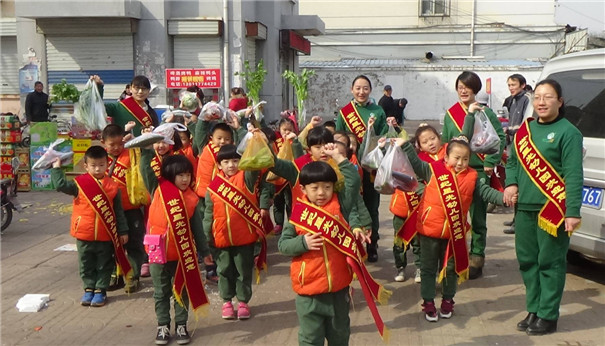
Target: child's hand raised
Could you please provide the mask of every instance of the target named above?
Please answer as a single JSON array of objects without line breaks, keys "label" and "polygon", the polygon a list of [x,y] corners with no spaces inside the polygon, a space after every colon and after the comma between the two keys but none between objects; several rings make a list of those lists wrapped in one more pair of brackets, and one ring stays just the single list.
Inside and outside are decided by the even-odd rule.
[{"label": "child's hand raised", "polygon": [[379,147],[382,148],[384,148],[387,142],[387,141],[385,137],[381,137],[377,142]]},{"label": "child's hand raised", "polygon": [[287,140],[293,140],[297,138],[297,136],[294,132],[290,132],[286,137]]},{"label": "child's hand raised", "polygon": [[60,157],[58,157],[53,161],[52,166],[54,168],[60,168],[61,166],[61,161]]},{"label": "child's hand raised", "polygon": [[324,150],[325,154],[333,158],[338,164],[346,159],[346,157],[342,155],[334,143],[328,143],[324,145]]},{"label": "child's hand raised", "polygon": [[142,135],[144,133],[150,133],[152,132],[154,128],[153,126],[148,126],[150,127],[146,127],[141,130]]},{"label": "child's hand raised", "polygon": [[319,126],[322,122],[322,118],[319,116],[313,116],[310,123],[312,126],[313,127]]},{"label": "child's hand raised", "polygon": [[128,121],[130,122],[127,122],[125,126],[125,130],[126,132],[130,132],[136,125],[137,124],[133,121]]},{"label": "child's hand raised", "polygon": [[316,250],[320,250],[323,243],[323,239],[322,239],[320,234],[316,234],[306,233],[304,236],[304,240],[307,248],[309,251]]},{"label": "child's hand raised", "polygon": [[392,141],[395,145],[400,147],[407,141],[403,138],[393,138]]}]

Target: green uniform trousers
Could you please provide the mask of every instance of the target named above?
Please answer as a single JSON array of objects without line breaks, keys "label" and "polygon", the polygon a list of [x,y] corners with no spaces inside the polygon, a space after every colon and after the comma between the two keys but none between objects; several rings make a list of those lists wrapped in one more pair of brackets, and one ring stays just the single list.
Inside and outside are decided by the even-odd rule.
[{"label": "green uniform trousers", "polygon": [[372,220],[372,224],[371,243],[376,245],[379,238],[379,216],[380,194],[375,190],[373,181],[371,181],[371,172],[363,169],[363,179],[362,183],[363,189],[363,197],[364,203],[369,213]]},{"label": "green uniform trousers", "polygon": [[290,216],[291,208],[291,191],[289,186],[286,186],[280,193],[275,195],[273,201],[273,213],[275,224],[284,227],[285,215]]},{"label": "green uniform trousers", "polygon": [[336,345],[348,345],[349,341],[350,331],[349,305],[350,301],[349,294],[349,288],[347,287],[337,292],[307,296],[301,295],[297,295],[295,302],[296,306],[296,310],[300,325],[298,335],[299,345],[308,345],[323,346],[326,339],[329,346]]},{"label": "green uniform trousers", "polygon": [[[401,246],[393,245],[393,252],[395,263],[396,268],[399,269],[405,268],[407,265],[407,249]],[[414,263],[417,269],[421,268],[420,267],[420,246],[417,234],[410,242],[413,251],[414,259]],[[398,231],[402,226],[405,220],[405,219],[395,215],[394,214],[393,219],[394,234],[396,235]]]},{"label": "green uniform trousers", "polygon": [[147,254],[143,242],[145,234],[145,223],[142,210],[139,207],[138,209],[126,210],[124,211],[127,221],[129,229],[128,231],[129,241],[123,246],[127,253],[128,258],[133,270],[133,277],[137,280],[140,276],[141,265],[147,260]]},{"label": "green uniform trousers", "polygon": [[114,246],[112,241],[86,241],[77,239],[76,242],[78,254],[80,276],[83,282],[83,288],[106,290],[108,288],[112,272],[115,265],[114,260]]},{"label": "green uniform trousers", "polygon": [[216,248],[217,257],[215,257],[219,279],[218,285],[220,297],[226,302],[231,301],[233,297],[237,297],[239,302],[248,303],[252,296],[252,281],[254,262],[254,253],[255,243],[247,245],[222,248]]},{"label": "green uniform trousers", "polygon": [[[418,235],[421,250],[420,257],[421,281],[421,295],[424,300],[430,301],[434,300],[436,293],[436,278],[443,266],[443,262],[449,239],[432,238],[419,234]],[[458,277],[455,270],[455,265],[454,256],[451,256],[447,262],[446,272],[442,282],[442,299],[453,299],[457,289],[457,283]]]},{"label": "green uniform trousers", "polygon": [[[472,202],[470,209],[472,233],[470,252],[470,254],[482,257],[485,257],[485,253],[487,234],[487,223],[486,219],[487,211],[487,203],[482,199],[475,198]],[[478,175],[477,179],[485,179],[486,183],[490,181],[483,170],[477,170]]]},{"label": "green uniform trousers", "polygon": [[556,238],[538,227],[538,217],[539,211],[531,211],[517,210],[515,217],[515,247],[520,270],[526,289],[526,308],[528,312],[536,313],[538,317],[549,320],[556,320],[559,316],[559,309],[565,284],[566,272],[566,256],[569,245],[570,238],[562,225],[558,230]]},{"label": "green uniform trousers", "polygon": [[[157,264],[153,263],[149,265],[150,273],[153,282],[154,292],[155,310],[158,323],[158,326],[169,325],[171,321],[170,314],[170,300],[173,294],[173,283],[178,261],[170,261],[163,264]],[[188,296],[186,287],[181,295],[184,306],[182,306],[174,299],[175,321],[177,325],[183,325],[187,323],[188,317],[188,312],[186,308],[189,304]]]}]

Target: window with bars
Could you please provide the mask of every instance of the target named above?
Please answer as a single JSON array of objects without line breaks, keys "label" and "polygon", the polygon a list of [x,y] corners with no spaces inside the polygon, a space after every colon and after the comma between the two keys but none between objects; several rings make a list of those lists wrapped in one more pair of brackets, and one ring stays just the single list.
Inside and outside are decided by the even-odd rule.
[{"label": "window with bars", "polygon": [[450,16],[450,0],[420,0],[420,10],[419,17],[442,16]]}]

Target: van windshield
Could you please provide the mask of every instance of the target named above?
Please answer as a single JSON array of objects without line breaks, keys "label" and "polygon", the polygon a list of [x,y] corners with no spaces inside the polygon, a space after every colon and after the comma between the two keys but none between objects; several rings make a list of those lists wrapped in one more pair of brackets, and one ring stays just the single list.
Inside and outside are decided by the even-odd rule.
[{"label": "van windshield", "polygon": [[605,138],[605,71],[602,69],[587,69],[583,70],[568,71],[552,74],[546,78],[557,80],[561,85],[563,92],[563,96],[565,104],[565,117],[579,129],[584,137]]}]

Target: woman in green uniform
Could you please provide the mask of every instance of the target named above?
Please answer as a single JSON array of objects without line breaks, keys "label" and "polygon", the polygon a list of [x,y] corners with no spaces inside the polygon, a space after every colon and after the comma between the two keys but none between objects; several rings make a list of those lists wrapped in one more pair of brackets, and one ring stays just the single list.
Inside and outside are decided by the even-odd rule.
[{"label": "woman in green uniform", "polygon": [[[343,131],[350,132],[356,135],[358,142],[358,151],[357,155],[360,159],[363,149],[360,145],[366,132],[368,121],[370,117],[375,117],[375,122],[373,126],[375,135],[381,135],[386,133],[388,129],[386,116],[384,110],[370,99],[370,95],[372,90],[372,84],[368,77],[364,75],[359,75],[352,81],[351,92],[354,98],[351,102],[341,109],[336,122],[336,131]],[[375,173],[364,170],[362,185],[364,203],[370,214],[372,221],[371,243],[367,244],[368,261],[372,262],[376,262],[378,258],[377,249],[377,242],[379,238],[378,227],[379,229],[379,216],[378,211],[380,200],[380,194],[375,190],[373,185]]]},{"label": "woman in green uniform", "polygon": [[566,269],[566,257],[571,234],[579,225],[583,183],[582,152],[583,137],[578,129],[563,117],[563,101],[561,87],[557,81],[547,79],[536,84],[533,106],[538,120],[529,119],[524,122],[515,136],[512,151],[506,167],[506,188],[504,192],[504,199],[506,203],[518,192],[518,204],[515,219],[515,247],[520,270],[526,289],[526,309],[529,315],[517,324],[517,329],[531,335],[542,335],[556,332],[560,304],[565,283]]},{"label": "woman in green uniform", "polygon": [[[441,139],[443,143],[448,143],[451,139],[460,135],[463,127],[465,117],[468,112],[468,107],[476,101],[475,97],[481,89],[482,85],[480,78],[476,73],[469,71],[464,71],[457,77],[455,85],[459,100],[445,114]],[[471,232],[472,236],[470,250],[469,279],[473,280],[481,276],[484,264],[487,233],[486,215],[487,211],[487,203],[481,199],[473,200],[470,210],[472,227]],[[498,153],[492,155],[472,154],[469,166],[476,170],[478,174],[478,179],[483,179],[487,181],[493,172],[495,167],[500,161],[506,144],[504,131],[495,113],[487,107],[482,107],[484,111],[500,138],[500,149]]]}]

